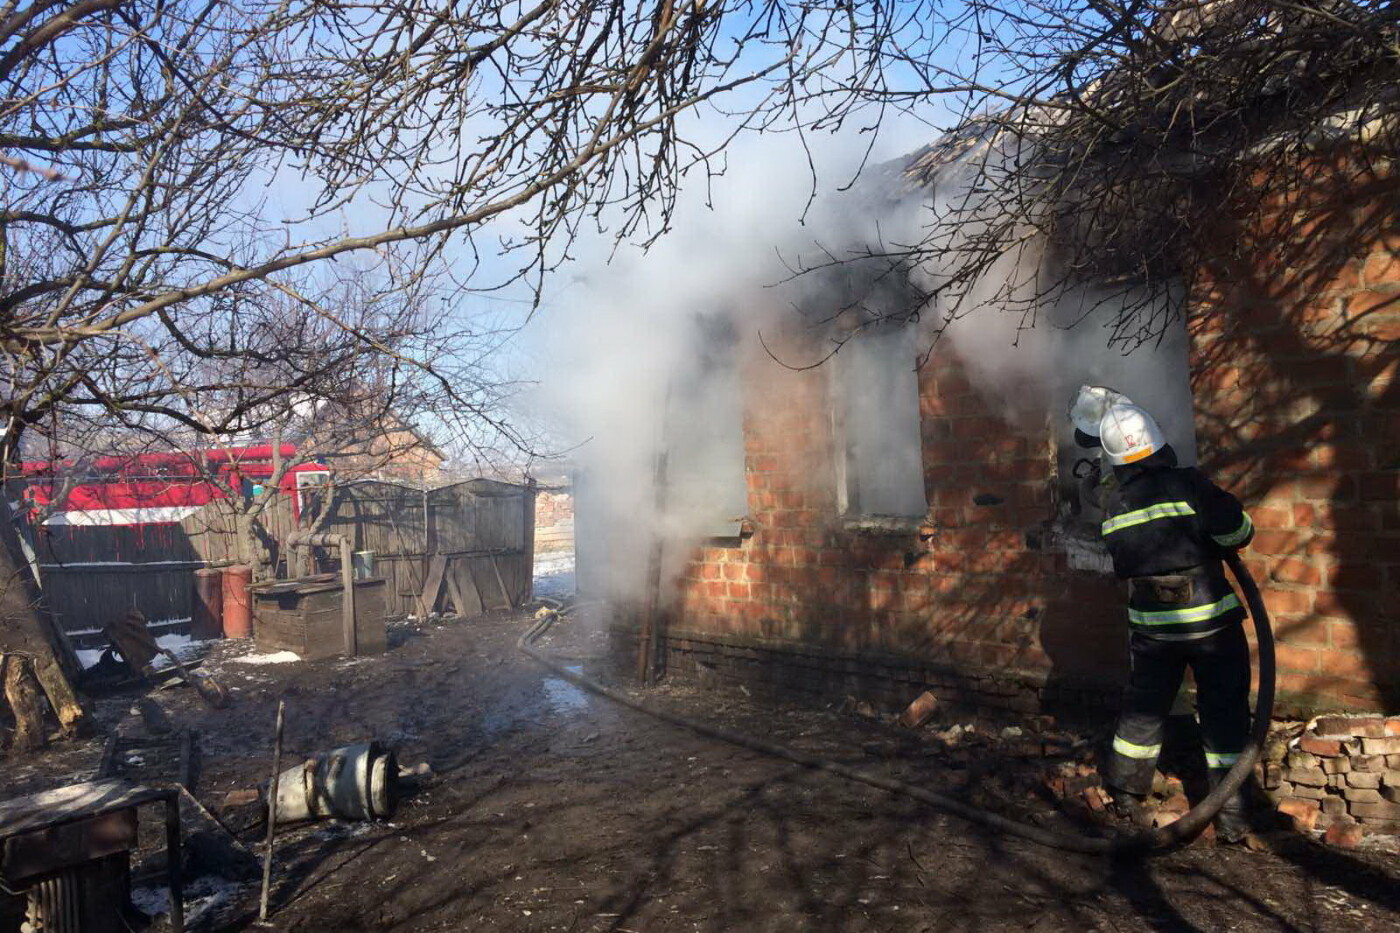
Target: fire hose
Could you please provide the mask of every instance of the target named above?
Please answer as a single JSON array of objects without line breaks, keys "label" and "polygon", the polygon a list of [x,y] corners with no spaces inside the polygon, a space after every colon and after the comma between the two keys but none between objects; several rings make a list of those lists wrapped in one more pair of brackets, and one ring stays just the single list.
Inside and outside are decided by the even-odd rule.
[{"label": "fire hose", "polygon": [[1034,827],[934,791],[787,748],[748,735],[657,708],[567,668],[535,647],[535,643],[560,618],[557,612],[544,613],[520,638],[517,645],[524,653],[575,686],[652,717],[696,733],[772,757],[781,758],[808,769],[833,774],[898,795],[913,798],[945,813],[1052,848],[1085,853],[1118,856],[1140,856],[1186,844],[1203,830],[1225,802],[1250,778],[1268,734],[1274,702],[1275,659],[1272,629],[1259,589],[1237,554],[1232,553],[1225,559],[1244,593],[1256,634],[1259,676],[1251,735],[1237,762],[1209,794],[1176,821],[1149,831],[1106,837],[1089,836]]}]

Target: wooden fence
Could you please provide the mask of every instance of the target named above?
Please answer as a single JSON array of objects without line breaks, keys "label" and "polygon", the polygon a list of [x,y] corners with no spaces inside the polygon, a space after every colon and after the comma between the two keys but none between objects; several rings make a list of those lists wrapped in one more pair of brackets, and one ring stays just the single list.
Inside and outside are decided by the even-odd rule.
[{"label": "wooden fence", "polygon": [[444,558],[447,574],[455,579],[463,591],[478,590],[487,609],[506,604],[517,606],[529,600],[533,568],[534,490],[528,487],[480,479],[430,490],[420,490],[377,481],[360,482],[342,488],[321,531],[348,537],[356,550],[373,552],[373,575],[385,578],[389,612],[403,616],[432,610],[419,602],[429,580],[434,557]]},{"label": "wooden fence", "polygon": [[[476,580],[489,608],[507,603],[517,606],[529,600],[533,559],[533,488],[484,480],[474,480],[429,490],[375,481],[350,483],[334,490],[330,514],[319,531],[348,537],[357,551],[373,551],[374,575],[384,577],[390,615],[415,614],[434,558],[442,555],[452,573]],[[101,643],[100,628],[133,607],[161,630],[186,631],[192,612],[194,570],[236,563],[235,513],[227,501],[216,501],[178,523],[134,525],[46,525],[24,529],[35,550],[46,602],[63,627],[80,645]],[[270,570],[282,577],[300,570],[285,544],[298,525],[288,496],[278,494],[260,517],[256,533],[271,556]],[[328,570],[338,565],[338,555],[318,550],[319,569]]]}]

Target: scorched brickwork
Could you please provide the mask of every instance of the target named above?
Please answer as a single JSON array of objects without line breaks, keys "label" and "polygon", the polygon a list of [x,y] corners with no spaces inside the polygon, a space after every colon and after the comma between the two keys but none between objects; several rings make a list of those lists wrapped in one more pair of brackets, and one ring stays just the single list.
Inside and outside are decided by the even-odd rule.
[{"label": "scorched brickwork", "polygon": [[[744,366],[746,459],[751,537],[695,550],[679,576],[663,627],[668,664],[730,674],[786,692],[827,697],[858,694],[902,704],[929,686],[945,701],[1029,709],[1068,703],[1111,703],[1125,668],[1125,632],[1117,583],[1103,574],[1072,570],[1046,526],[1055,513],[1052,453],[1046,426],[1008,424],[973,387],[952,356],[936,356],[918,375],[927,517],[901,528],[864,525],[839,515],[831,366],[792,372],[756,351]],[[1259,179],[1242,202],[1222,208],[1221,247],[1196,277],[1188,308],[1198,440],[1202,464],[1246,502],[1259,532],[1247,558],[1278,624],[1281,708],[1400,711],[1400,517],[1397,513],[1397,468],[1400,464],[1400,355],[1400,231],[1394,226],[1395,180],[1330,164],[1278,197]]]}]

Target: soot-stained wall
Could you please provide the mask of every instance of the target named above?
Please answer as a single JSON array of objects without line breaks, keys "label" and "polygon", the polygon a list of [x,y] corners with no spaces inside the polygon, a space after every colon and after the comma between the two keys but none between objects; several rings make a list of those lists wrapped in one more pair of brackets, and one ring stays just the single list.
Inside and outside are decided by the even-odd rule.
[{"label": "soot-stained wall", "polygon": [[[1112,704],[1126,669],[1126,636],[1118,583],[1102,573],[1072,569],[1056,530],[1056,452],[1048,425],[1011,422],[970,382],[955,356],[938,352],[918,373],[920,444],[928,512],[923,520],[880,522],[841,512],[840,441],[832,366],[796,371],[774,364],[771,334],[763,353],[751,347],[743,364],[745,457],[752,536],[693,548],[673,584],[664,626],[667,662],[674,667],[713,669],[792,694],[825,697],[858,694],[899,705],[931,686],[947,701],[1025,709]],[[1400,514],[1396,510],[1400,455],[1400,239],[1394,178],[1347,164],[1328,164],[1274,193],[1261,178],[1222,216],[1217,248],[1195,277],[1188,308],[1198,451],[1202,466],[1245,501],[1260,533],[1246,557],[1276,619],[1282,709],[1400,709]]]}]

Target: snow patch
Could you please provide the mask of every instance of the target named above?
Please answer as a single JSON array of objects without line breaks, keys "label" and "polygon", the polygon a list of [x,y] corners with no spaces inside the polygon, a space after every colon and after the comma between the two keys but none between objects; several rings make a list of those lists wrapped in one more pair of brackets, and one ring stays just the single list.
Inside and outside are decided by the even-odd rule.
[{"label": "snow patch", "polygon": [[[244,891],[247,886],[211,875],[196,878],[186,886],[184,900],[185,928],[190,928],[198,922],[236,900]],[[169,915],[170,906],[169,888],[164,887],[138,887],[132,889],[130,896],[133,906],[147,915],[152,917]]]},{"label": "snow patch", "polygon": [[[159,647],[170,651],[183,661],[189,660],[211,642],[193,640],[189,634],[171,633],[156,637],[156,642]],[[84,668],[90,668],[97,664],[106,649],[77,649],[75,653]],[[173,666],[168,658],[158,655],[152,662],[152,667],[158,671]],[[153,623],[147,623],[149,628]]]},{"label": "snow patch", "polygon": [[258,665],[293,663],[299,662],[303,659],[294,652],[284,650],[276,653],[260,654],[250,654],[229,659],[231,663]]},{"label": "snow patch", "polygon": [[536,597],[566,599],[574,595],[576,586],[575,573],[575,554],[570,552],[545,556],[536,556],[533,569],[533,592]]}]

